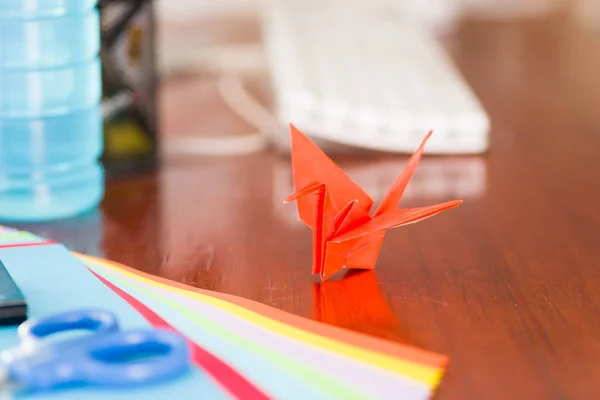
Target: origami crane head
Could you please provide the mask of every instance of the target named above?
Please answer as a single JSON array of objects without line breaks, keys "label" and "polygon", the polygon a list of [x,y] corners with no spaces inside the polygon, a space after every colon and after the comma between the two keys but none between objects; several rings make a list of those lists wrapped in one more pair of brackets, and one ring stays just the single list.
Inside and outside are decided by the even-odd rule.
[{"label": "origami crane head", "polygon": [[370,213],[374,201],[361,188],[314,143],[292,125],[290,125],[292,165],[295,193],[286,198],[285,202],[296,201],[300,220],[313,229],[313,264],[312,273],[320,275],[322,280],[326,280],[342,269],[374,269],[385,232],[388,229],[418,222],[451,208],[459,206],[463,201],[459,200],[430,206],[407,209],[396,209],[423,153],[425,143],[432,133],[428,133],[374,213]]}]

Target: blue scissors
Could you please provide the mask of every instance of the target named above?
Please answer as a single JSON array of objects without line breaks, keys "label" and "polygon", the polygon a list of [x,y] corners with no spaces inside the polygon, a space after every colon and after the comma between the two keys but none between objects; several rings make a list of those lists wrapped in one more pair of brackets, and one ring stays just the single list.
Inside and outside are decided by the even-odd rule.
[{"label": "blue scissors", "polygon": [[[121,331],[115,314],[101,309],[85,309],[62,313],[38,319],[30,319],[21,324],[18,329],[18,335],[21,342],[18,347],[0,352],[0,383],[8,383],[33,391],[53,389],[71,385],[132,386],[169,379],[184,373],[190,364],[189,348],[183,337],[171,331],[152,329]],[[91,331],[87,335],[59,341],[51,339],[51,335],[76,330]]]}]

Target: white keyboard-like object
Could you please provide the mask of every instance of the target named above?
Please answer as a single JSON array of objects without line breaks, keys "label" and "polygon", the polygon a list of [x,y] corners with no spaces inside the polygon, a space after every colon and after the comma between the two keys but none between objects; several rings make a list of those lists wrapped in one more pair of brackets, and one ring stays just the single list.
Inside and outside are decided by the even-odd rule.
[{"label": "white keyboard-like object", "polygon": [[[427,153],[452,154],[482,153],[488,148],[489,119],[476,97],[432,34],[402,16],[401,10],[374,5],[358,7],[356,2],[274,0],[266,3],[263,15],[263,29],[266,52],[275,95],[275,107],[277,118],[284,128],[290,122],[313,137],[357,147],[398,152],[413,152],[427,132],[432,128],[434,133],[426,148]],[[282,148],[287,148],[287,132],[283,127],[276,140]]]}]

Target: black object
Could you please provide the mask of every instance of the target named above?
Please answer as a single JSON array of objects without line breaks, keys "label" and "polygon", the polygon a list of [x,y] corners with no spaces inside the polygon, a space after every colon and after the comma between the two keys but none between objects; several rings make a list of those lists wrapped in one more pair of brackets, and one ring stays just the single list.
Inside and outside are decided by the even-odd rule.
[{"label": "black object", "polygon": [[101,159],[108,177],[119,177],[151,169],[158,164],[158,155],[156,105],[157,77],[154,46],[155,26],[152,0],[100,0],[98,4],[101,21],[101,49],[100,54],[102,61],[104,135],[104,151]]},{"label": "black object", "polygon": [[0,262],[0,325],[14,325],[19,324],[27,319],[27,306],[25,298],[21,291],[18,287],[1,261]]}]

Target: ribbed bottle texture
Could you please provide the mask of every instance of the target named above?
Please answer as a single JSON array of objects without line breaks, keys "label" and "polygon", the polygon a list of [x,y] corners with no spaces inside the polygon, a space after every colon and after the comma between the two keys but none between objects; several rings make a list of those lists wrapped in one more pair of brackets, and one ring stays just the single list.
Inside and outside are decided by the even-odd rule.
[{"label": "ribbed bottle texture", "polygon": [[72,216],[85,212],[98,204],[103,194],[103,170],[98,160],[102,151],[101,72],[99,55],[100,45],[100,22],[95,0],[14,0],[0,2],[0,220],[24,222],[53,220]]}]

